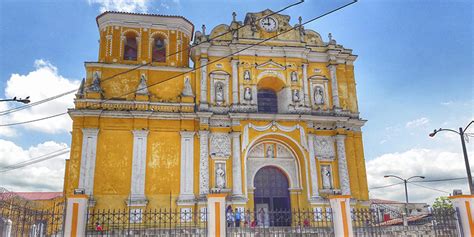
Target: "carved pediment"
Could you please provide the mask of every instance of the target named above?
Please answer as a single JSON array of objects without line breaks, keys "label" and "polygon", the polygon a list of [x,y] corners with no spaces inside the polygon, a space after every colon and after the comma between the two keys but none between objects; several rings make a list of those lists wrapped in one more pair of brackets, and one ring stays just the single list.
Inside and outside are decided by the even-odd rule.
[{"label": "carved pediment", "polygon": [[270,60],[266,62],[257,66],[256,69],[261,70],[284,70],[286,69],[285,66],[282,65],[275,62],[271,60]]}]

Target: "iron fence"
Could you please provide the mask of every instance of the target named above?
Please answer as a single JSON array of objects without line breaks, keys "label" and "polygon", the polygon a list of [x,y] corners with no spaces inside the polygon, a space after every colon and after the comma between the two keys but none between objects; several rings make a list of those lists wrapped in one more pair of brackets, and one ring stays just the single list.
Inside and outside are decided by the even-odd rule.
[{"label": "iron fence", "polygon": [[392,219],[384,219],[384,216],[380,212],[374,209],[361,208],[363,209],[354,209],[351,211],[354,236],[360,237],[411,236],[429,236],[452,237],[459,236],[459,222],[456,210],[452,208],[448,208],[434,209],[427,213],[415,215],[411,215],[406,218],[407,225],[405,227],[403,217],[400,217]]},{"label": "iron fence", "polygon": [[89,236],[181,236],[192,237],[207,236],[207,212],[205,208],[198,211],[194,211],[190,208],[183,208],[179,210],[175,209],[145,209],[99,210],[95,209],[89,211],[87,216],[86,235]]},{"label": "iron fence", "polygon": [[0,203],[0,221],[2,221],[2,229],[5,229],[7,225],[11,225],[11,237],[20,236],[42,237],[51,236],[62,236],[64,215],[64,201],[52,203],[46,207],[37,206],[30,203],[23,202],[16,200],[2,200]]},{"label": "iron fence", "polygon": [[271,211],[258,210],[246,210],[228,211],[226,214],[227,236],[302,236],[334,236],[333,221],[333,216],[330,208],[323,209],[321,208],[316,208],[314,209],[273,210]]}]

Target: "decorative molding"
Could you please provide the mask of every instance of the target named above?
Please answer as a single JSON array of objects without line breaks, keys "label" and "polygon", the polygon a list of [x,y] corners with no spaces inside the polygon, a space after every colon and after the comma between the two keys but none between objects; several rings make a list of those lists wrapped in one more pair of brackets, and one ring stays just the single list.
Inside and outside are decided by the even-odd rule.
[{"label": "decorative molding", "polygon": [[231,144],[230,137],[228,133],[212,133],[210,139],[211,144],[210,145],[210,156],[213,158],[229,158],[231,154]]},{"label": "decorative molding", "polygon": [[208,144],[209,138],[209,131],[199,131],[200,146],[199,177],[199,192],[200,196],[204,196],[208,194],[209,190],[209,142]]},{"label": "decorative molding", "polygon": [[333,161],[335,158],[335,156],[334,137],[328,136],[318,136],[314,135],[314,143],[310,145],[314,145],[315,154],[314,154],[317,159],[324,161]]},{"label": "decorative molding", "polygon": [[244,132],[242,146],[242,151],[247,148],[249,141],[249,128],[251,128],[254,130],[261,132],[271,129],[273,131],[280,130],[284,132],[291,132],[297,129],[299,129],[300,135],[300,142],[303,148],[307,149],[308,151],[308,146],[306,138],[306,134],[304,128],[298,124],[290,127],[291,126],[284,126],[275,121],[272,121],[266,125],[260,126],[254,125],[251,123],[247,124],[244,128]]}]

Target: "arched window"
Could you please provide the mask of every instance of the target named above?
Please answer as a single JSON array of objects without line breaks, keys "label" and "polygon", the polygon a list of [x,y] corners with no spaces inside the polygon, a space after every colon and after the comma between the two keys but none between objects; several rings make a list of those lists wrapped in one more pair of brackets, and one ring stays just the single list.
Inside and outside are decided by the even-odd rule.
[{"label": "arched window", "polygon": [[270,89],[261,89],[259,90],[258,91],[257,98],[258,108],[258,112],[263,113],[278,113],[278,104],[276,92]]},{"label": "arched window", "polygon": [[127,60],[131,60],[135,61],[137,60],[138,50],[137,36],[135,34],[131,33],[125,36],[124,45],[124,58],[122,59]]},{"label": "arched window", "polygon": [[166,44],[164,39],[160,37],[156,37],[153,39],[152,50],[152,61],[155,62],[165,62],[166,60]]}]

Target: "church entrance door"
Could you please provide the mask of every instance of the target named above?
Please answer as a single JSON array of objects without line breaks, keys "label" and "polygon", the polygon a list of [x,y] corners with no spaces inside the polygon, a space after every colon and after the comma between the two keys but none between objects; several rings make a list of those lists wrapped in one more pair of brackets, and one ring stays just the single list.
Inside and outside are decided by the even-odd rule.
[{"label": "church entrance door", "polygon": [[256,174],[254,180],[254,188],[255,186],[254,197],[255,208],[256,214],[262,219],[257,221],[260,225],[271,226],[287,226],[291,224],[291,212],[290,208],[289,183],[287,178],[279,168],[268,166],[260,169]]}]

